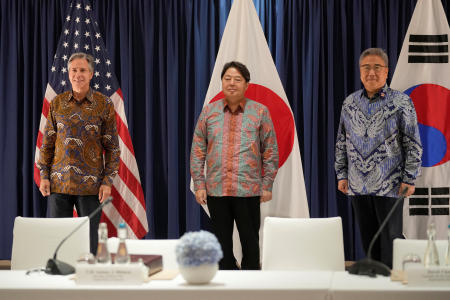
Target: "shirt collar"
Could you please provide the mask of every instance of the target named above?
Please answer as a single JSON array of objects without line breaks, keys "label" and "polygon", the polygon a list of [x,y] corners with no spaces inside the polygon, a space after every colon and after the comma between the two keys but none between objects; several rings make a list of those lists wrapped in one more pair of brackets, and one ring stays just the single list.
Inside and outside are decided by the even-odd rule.
[{"label": "shirt collar", "polygon": [[[91,103],[93,103],[93,92],[91,88],[90,87],[84,99],[82,100],[86,99]],[[69,101],[73,99],[75,101],[76,101],[74,97],[73,96],[73,92],[74,91],[70,90],[68,96],[68,98],[67,98]]]},{"label": "shirt collar", "polygon": [[[239,106],[236,111],[237,111],[241,110],[240,111],[244,112],[245,107],[247,100],[245,97],[239,104]],[[231,113],[231,110],[228,105],[228,104],[224,98],[222,102],[223,106],[223,110],[226,111],[224,110],[229,110]]]},{"label": "shirt collar", "polygon": [[379,99],[377,98],[383,99],[386,97],[387,93],[387,92],[389,88],[387,84],[387,83],[371,98],[369,98],[367,92],[365,88],[362,89],[362,96],[363,96],[368,99],[373,101],[374,100]]}]

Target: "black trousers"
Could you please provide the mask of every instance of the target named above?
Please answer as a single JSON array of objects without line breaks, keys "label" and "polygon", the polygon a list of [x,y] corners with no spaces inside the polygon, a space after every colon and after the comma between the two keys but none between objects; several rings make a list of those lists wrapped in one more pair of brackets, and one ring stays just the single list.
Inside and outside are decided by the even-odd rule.
[{"label": "black trousers", "polygon": [[[370,243],[376,232],[395,203],[397,198],[363,195],[359,195],[357,196],[350,196],[356,217],[358,221],[364,251],[367,253]],[[403,238],[402,230],[403,220],[403,206],[401,202],[396,208],[383,231],[380,234],[380,235],[375,242],[371,254],[372,258],[385,264],[392,269],[393,240],[396,238]]]},{"label": "black trousers", "polygon": [[219,263],[220,270],[237,270],[236,260],[233,253],[233,229],[235,221],[239,234],[243,256],[241,264],[242,269],[256,270],[260,269],[259,229],[260,227],[260,197],[219,197],[207,196],[207,204],[211,217],[213,227],[215,234],[221,245],[224,256]]},{"label": "black trousers", "polygon": [[[73,207],[76,206],[77,214],[81,217],[88,216],[92,212],[100,205],[98,195],[70,195],[66,194],[52,193],[48,198],[48,213],[49,217],[56,218],[73,217]],[[90,251],[95,255],[97,251],[98,237],[98,228],[101,216],[101,212],[100,212],[90,219]]]}]

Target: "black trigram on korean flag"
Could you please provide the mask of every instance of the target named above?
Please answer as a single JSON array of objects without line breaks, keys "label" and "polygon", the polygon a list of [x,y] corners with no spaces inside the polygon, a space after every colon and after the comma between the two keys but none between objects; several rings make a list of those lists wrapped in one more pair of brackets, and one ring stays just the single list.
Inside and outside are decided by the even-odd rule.
[{"label": "black trigram on korean flag", "polygon": [[418,216],[422,215],[429,216],[441,216],[443,215],[448,216],[450,211],[449,203],[450,191],[450,187],[436,187],[430,188],[416,188],[415,192],[409,199],[409,216]]},{"label": "black trigram on korean flag", "polygon": [[449,63],[448,39],[448,34],[434,35],[425,35],[411,34],[409,36],[408,59],[408,63]]}]

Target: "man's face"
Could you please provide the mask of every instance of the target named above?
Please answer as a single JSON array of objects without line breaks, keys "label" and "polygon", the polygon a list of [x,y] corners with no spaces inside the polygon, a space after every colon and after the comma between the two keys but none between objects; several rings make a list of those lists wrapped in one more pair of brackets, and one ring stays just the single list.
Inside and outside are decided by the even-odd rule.
[{"label": "man's face", "polygon": [[384,63],[383,59],[381,57],[374,55],[370,55],[363,58],[360,65],[360,77],[363,84],[365,88],[368,93],[375,93],[379,91],[385,84],[387,79],[388,73],[388,67]]},{"label": "man's face", "polygon": [[227,69],[227,70],[222,78],[222,89],[225,96],[225,99],[233,104],[241,101],[244,97],[245,92],[248,88],[248,84],[243,77],[239,71],[235,68],[232,67]]},{"label": "man's face", "polygon": [[69,72],[69,79],[71,83],[73,91],[78,93],[85,92],[89,90],[89,84],[94,74],[90,71],[88,63],[86,59],[78,58],[80,59],[75,59],[70,63]]}]

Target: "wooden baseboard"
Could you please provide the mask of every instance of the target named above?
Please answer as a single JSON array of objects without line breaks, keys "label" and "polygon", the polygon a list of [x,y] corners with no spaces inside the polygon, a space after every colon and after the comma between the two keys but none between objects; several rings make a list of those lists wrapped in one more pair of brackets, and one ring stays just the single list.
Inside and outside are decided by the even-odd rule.
[{"label": "wooden baseboard", "polygon": [[345,270],[349,270],[347,269],[352,266],[355,262],[356,261],[345,261]]},{"label": "wooden baseboard", "polygon": [[11,264],[10,260],[0,260],[0,270],[10,270],[11,268]]}]

